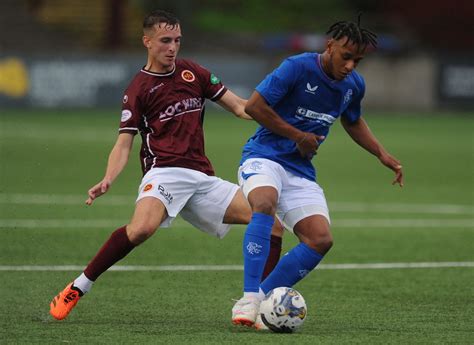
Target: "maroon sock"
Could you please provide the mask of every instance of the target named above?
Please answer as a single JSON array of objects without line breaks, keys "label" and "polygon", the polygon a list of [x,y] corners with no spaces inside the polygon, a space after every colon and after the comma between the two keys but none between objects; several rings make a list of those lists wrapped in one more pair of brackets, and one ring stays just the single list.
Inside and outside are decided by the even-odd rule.
[{"label": "maroon sock", "polygon": [[265,266],[261,281],[262,281],[271,273],[278,262],[280,257],[282,246],[282,238],[277,236],[271,235],[270,246],[270,250]]},{"label": "maroon sock", "polygon": [[129,239],[126,232],[126,226],[123,226],[112,233],[109,239],[104,244],[96,255],[89,263],[84,272],[87,278],[93,281],[95,281],[100,275],[117,262],[126,256],[135,246]]}]

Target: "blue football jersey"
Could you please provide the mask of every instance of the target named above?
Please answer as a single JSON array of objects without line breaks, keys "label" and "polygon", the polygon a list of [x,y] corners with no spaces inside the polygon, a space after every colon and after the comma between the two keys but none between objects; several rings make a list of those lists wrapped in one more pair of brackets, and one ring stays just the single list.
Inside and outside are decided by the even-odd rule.
[{"label": "blue football jersey", "polygon": [[[345,79],[338,81],[329,78],[322,69],[321,61],[321,55],[316,53],[304,53],[285,59],[282,64],[271,73],[257,86],[256,90],[274,110],[278,114],[287,122],[298,129],[327,137],[330,128],[339,116],[344,116],[351,122],[356,121],[361,115],[361,103],[365,90],[365,85],[363,77],[353,70]],[[275,134],[261,125],[244,146],[241,163],[249,158],[265,158],[275,161],[294,174],[315,181],[316,173],[310,159],[301,157],[295,142],[287,138]]]}]

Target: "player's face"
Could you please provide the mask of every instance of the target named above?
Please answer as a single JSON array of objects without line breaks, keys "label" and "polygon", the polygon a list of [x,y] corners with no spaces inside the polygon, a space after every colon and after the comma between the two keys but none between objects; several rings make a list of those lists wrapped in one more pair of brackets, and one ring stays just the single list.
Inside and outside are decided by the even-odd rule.
[{"label": "player's face", "polygon": [[151,60],[151,66],[147,66],[157,72],[167,72],[173,69],[179,50],[181,41],[181,30],[179,25],[172,26],[165,23],[161,23],[156,25],[155,25],[153,29],[146,32],[143,38],[143,43],[148,50],[149,60]]},{"label": "player's face", "polygon": [[337,80],[342,80],[354,70],[365,55],[365,48],[360,50],[360,47],[352,42],[347,40],[347,36],[337,40],[333,40],[329,41],[327,50],[329,54],[328,67],[330,76]]}]

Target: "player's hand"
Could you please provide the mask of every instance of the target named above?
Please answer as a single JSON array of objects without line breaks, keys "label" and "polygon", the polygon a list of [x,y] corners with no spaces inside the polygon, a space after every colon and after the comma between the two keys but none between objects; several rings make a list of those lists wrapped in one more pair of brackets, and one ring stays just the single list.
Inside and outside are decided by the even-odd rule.
[{"label": "player's hand", "polygon": [[97,198],[106,193],[110,187],[110,182],[105,180],[102,180],[102,181],[95,185],[91,188],[88,191],[88,199],[84,202],[88,205],[92,205],[93,201]]},{"label": "player's hand", "polygon": [[393,181],[392,180],[392,185],[398,184],[401,187],[403,187],[403,175],[402,166],[399,160],[387,153],[385,153],[379,157],[380,160],[382,164],[383,164],[395,172],[395,177]]},{"label": "player's hand", "polygon": [[312,159],[315,154],[316,156],[320,141],[324,140],[325,136],[321,136],[313,134],[314,133],[304,132],[302,137],[296,142],[296,146],[300,153],[302,157],[309,158],[307,159]]}]

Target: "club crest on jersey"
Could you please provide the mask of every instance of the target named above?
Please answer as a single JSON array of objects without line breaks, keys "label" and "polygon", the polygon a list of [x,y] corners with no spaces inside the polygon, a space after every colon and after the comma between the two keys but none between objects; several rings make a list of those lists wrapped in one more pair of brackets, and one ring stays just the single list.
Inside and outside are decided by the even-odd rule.
[{"label": "club crest on jersey", "polygon": [[350,100],[353,94],[353,93],[352,89],[348,89],[344,96],[344,103],[348,103]]},{"label": "club crest on jersey", "polygon": [[195,76],[192,71],[187,70],[183,70],[181,73],[181,77],[187,82],[193,82],[195,80]]},{"label": "club crest on jersey", "polygon": [[123,97],[123,102],[124,104],[128,102],[128,95],[125,94]]}]

